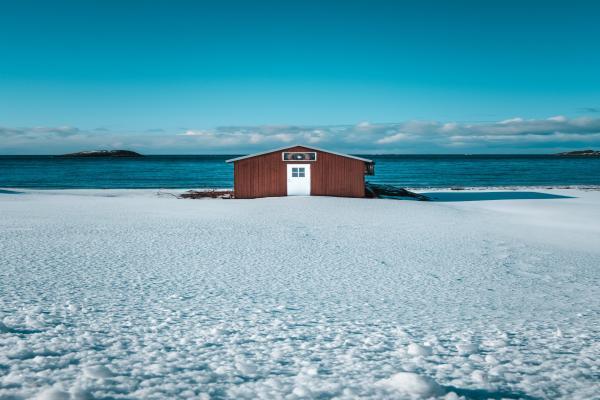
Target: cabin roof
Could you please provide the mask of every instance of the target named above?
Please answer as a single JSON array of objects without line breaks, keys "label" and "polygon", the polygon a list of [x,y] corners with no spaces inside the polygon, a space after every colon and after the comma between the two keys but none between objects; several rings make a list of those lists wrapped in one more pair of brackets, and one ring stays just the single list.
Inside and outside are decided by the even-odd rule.
[{"label": "cabin roof", "polygon": [[245,159],[259,156],[296,147],[303,147],[311,150],[323,152],[332,154],[344,157],[358,160],[369,163],[373,163],[372,160],[359,157],[342,153],[322,149],[311,146],[304,145],[300,144],[295,145],[287,146],[266,151],[247,155],[239,157],[226,160],[227,164],[228,163],[239,161]]}]

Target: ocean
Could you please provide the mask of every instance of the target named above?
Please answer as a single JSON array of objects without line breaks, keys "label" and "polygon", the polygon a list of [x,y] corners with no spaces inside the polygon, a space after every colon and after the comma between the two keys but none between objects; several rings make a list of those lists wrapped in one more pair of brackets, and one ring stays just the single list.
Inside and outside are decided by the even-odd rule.
[{"label": "ocean", "polygon": [[[152,155],[139,158],[60,158],[52,156],[0,156],[0,188],[40,188],[51,189],[74,188],[227,188],[233,186],[233,166],[224,162],[235,155]],[[546,155],[361,155],[375,161],[375,175],[366,177],[368,181],[396,185],[409,188],[485,187],[504,186],[541,186],[600,185],[600,158],[583,158]]]}]

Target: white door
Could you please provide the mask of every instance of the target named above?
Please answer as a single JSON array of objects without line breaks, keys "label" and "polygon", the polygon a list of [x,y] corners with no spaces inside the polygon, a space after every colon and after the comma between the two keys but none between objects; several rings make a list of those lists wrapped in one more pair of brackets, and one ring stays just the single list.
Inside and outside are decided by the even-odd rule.
[{"label": "white door", "polygon": [[310,164],[287,164],[287,192],[288,196],[306,196],[310,195],[311,182],[310,169]]}]

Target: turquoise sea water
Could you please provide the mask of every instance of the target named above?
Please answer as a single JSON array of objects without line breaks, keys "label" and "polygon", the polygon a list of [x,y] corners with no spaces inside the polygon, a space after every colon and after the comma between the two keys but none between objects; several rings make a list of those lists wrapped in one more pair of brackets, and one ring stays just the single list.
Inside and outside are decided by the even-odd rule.
[{"label": "turquoise sea water", "polygon": [[[140,158],[59,158],[51,156],[0,156],[0,187],[25,188],[202,188],[212,187],[224,188],[233,186],[233,166],[224,162],[233,155],[198,155],[194,156],[148,156]],[[600,185],[600,158],[577,158],[543,155],[370,155],[362,156],[376,161],[375,176],[366,177],[370,181],[415,188],[435,187],[540,186],[584,185]]]}]

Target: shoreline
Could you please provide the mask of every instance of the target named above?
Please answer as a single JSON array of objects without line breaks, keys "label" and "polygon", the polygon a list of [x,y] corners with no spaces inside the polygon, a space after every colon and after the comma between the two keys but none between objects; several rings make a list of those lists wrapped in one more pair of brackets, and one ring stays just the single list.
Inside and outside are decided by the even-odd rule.
[{"label": "shoreline", "polygon": [[[206,187],[200,188],[46,188],[24,187],[0,187],[0,195],[4,194],[31,193],[51,193],[51,192],[81,194],[96,192],[103,193],[115,192],[120,193],[130,192],[137,193],[155,193],[159,195],[169,192],[183,193],[187,191],[230,190],[234,188],[219,187],[219,188]],[[478,192],[493,191],[506,191],[511,192],[523,190],[568,190],[591,191],[600,191],[600,185],[535,185],[501,186],[476,186],[454,187],[413,187],[407,186],[402,188],[418,193],[425,192],[467,192],[474,191]],[[316,197],[336,197],[334,196],[313,196]],[[7,192],[17,192],[15,193],[5,193]]]}]

